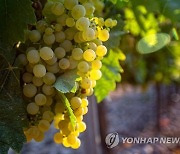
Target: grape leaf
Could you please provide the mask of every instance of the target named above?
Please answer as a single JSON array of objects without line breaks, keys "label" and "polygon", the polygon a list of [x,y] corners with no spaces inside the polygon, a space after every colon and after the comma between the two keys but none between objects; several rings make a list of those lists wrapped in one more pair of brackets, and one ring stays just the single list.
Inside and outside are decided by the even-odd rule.
[{"label": "grape leaf", "polygon": [[15,43],[19,41],[24,41],[24,32],[27,28],[27,25],[30,24],[34,24],[36,20],[33,10],[33,9],[31,6],[31,1],[29,0],[1,0],[0,3],[0,22],[1,20],[0,29],[0,47],[4,55],[8,60],[9,56],[7,54],[12,48]]},{"label": "grape leaf", "polygon": [[71,92],[75,93],[76,91],[75,84],[77,77],[78,79],[77,70],[71,70],[69,71],[68,71],[63,74],[59,76],[54,85],[55,88],[62,93],[66,93]]},{"label": "grape leaf", "polygon": [[[24,142],[26,142],[25,135],[24,137],[23,129],[27,124],[26,114],[24,104],[22,98],[19,79],[20,72],[18,68],[14,66],[12,66],[13,60],[11,57],[11,61],[9,63],[1,54],[0,56],[0,153],[3,154],[7,154],[8,151],[10,147],[16,151],[16,152],[20,152]],[[12,53],[16,53],[14,52],[16,51],[12,52]],[[12,57],[16,54],[12,55]]]},{"label": "grape leaf", "polygon": [[120,82],[121,78],[120,72],[122,72],[123,71],[121,65],[120,67],[119,60],[123,57],[121,57],[122,55],[118,52],[120,51],[111,50],[110,51],[107,57],[105,57],[102,61],[103,65],[101,69],[102,73],[102,77],[99,81],[98,79],[95,89],[95,96],[97,97],[97,101],[100,102],[108,95],[110,91],[113,91],[116,87],[116,82]]},{"label": "grape leaf", "polygon": [[59,94],[61,100],[64,104],[66,108],[69,115],[70,121],[73,127],[74,129],[76,125],[76,118],[74,114],[72,108],[71,110],[70,104],[67,98],[64,94],[59,92],[58,94]]}]

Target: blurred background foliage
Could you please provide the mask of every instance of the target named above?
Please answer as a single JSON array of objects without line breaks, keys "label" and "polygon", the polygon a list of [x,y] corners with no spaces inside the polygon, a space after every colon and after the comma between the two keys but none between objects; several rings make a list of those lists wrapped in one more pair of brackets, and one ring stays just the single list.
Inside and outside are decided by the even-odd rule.
[{"label": "blurred background foliage", "polygon": [[[104,0],[105,4],[104,13],[105,18],[109,17],[114,18],[118,20],[118,25],[111,32],[111,38],[106,44],[108,49],[112,49],[112,52],[118,52],[123,57],[119,58],[124,61],[120,62],[124,72],[123,72],[121,68],[122,76],[122,83],[126,82],[137,85],[137,84],[141,84],[145,86],[152,82],[165,84],[180,83],[180,43],[179,39],[180,27],[180,0],[150,0],[152,1],[146,0]],[[149,43],[150,49],[146,49],[147,45],[143,47],[144,47],[144,52],[147,50],[151,50],[151,46],[152,44],[152,48],[157,48],[161,47],[158,52],[147,54],[143,54],[139,53],[139,49],[137,47],[138,42],[141,45],[143,39],[151,35],[156,36],[160,33],[168,35],[171,40],[167,44],[162,40],[165,38],[157,38],[149,37],[152,38],[146,41],[148,45]],[[100,97],[99,96],[95,90],[96,97]],[[113,90],[107,87],[107,91]],[[101,83],[104,77],[98,82]],[[99,85],[100,86],[104,84]]]}]

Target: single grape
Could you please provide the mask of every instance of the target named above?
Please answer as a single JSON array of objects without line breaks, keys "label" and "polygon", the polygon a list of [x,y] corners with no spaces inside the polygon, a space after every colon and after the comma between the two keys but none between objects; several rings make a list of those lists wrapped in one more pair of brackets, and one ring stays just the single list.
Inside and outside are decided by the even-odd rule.
[{"label": "single grape", "polygon": [[47,98],[45,106],[46,105],[47,106],[51,106],[53,102],[53,101],[52,97],[48,96],[46,96],[46,100]]},{"label": "single grape", "polygon": [[105,29],[101,30],[98,32],[98,37],[100,40],[104,42],[108,40],[109,38],[109,32]]},{"label": "single grape", "polygon": [[74,48],[72,51],[72,55],[73,59],[77,60],[81,60],[83,57],[83,50],[80,48]]},{"label": "single grape", "polygon": [[57,132],[54,136],[54,141],[57,145],[58,144],[62,143],[63,139],[63,135],[62,134],[58,132],[58,134]]},{"label": "single grape", "polygon": [[87,41],[90,41],[94,39],[95,39],[95,31],[91,28],[87,28],[87,30],[86,28],[84,32],[83,30],[83,36],[82,34],[83,38]]},{"label": "single grape", "polygon": [[99,80],[101,78],[102,74],[100,70],[91,70],[90,73],[90,78],[93,80]]},{"label": "single grape", "polygon": [[72,133],[68,135],[67,138],[67,142],[70,144],[75,144],[75,143],[77,139],[77,137]]},{"label": "single grape", "polygon": [[47,65],[46,67],[48,71],[49,72],[54,73],[58,73],[60,69],[59,66],[58,62],[54,63],[56,64],[51,65]]},{"label": "single grape", "polygon": [[20,61],[20,64],[25,65],[23,66],[27,65],[28,61],[26,55],[24,54],[19,54],[21,55],[18,55],[17,59],[19,63]]},{"label": "single grape", "polygon": [[57,58],[54,54],[53,57],[53,58],[45,61],[48,65],[52,65],[56,63],[57,62]]},{"label": "single grape", "polygon": [[56,56],[58,59],[63,59],[61,58],[65,57],[66,53],[64,49],[65,48],[59,47],[57,47],[54,52]]},{"label": "single grape", "polygon": [[99,70],[102,66],[102,62],[100,60],[96,59],[97,60],[92,61],[91,65],[92,63],[92,69]]},{"label": "single grape", "polygon": [[39,78],[35,76],[33,76],[32,81],[33,84],[37,87],[39,87],[43,85],[43,81],[42,78]]},{"label": "single grape", "polygon": [[40,120],[38,125],[38,129],[43,132],[44,132],[48,131],[50,127],[50,123],[46,120]]},{"label": "single grape", "polygon": [[55,35],[54,34],[48,35],[44,34],[43,37],[44,42],[48,45],[52,45],[55,41]]},{"label": "single grape", "polygon": [[89,62],[94,60],[96,57],[96,56],[95,52],[91,49],[87,49],[83,54],[83,58],[87,61]]},{"label": "single grape", "polygon": [[55,113],[58,114],[64,112],[65,108],[62,102],[57,102],[55,106]]},{"label": "single grape", "polygon": [[63,69],[64,70],[69,68],[70,67],[70,63],[68,59],[67,58],[63,58],[59,61],[59,65],[60,69]]},{"label": "single grape", "polygon": [[89,64],[87,62],[83,61],[81,61],[78,65],[78,70],[84,73],[87,72],[88,72],[89,68]]},{"label": "single grape", "polygon": [[52,49],[48,47],[42,47],[40,50],[40,57],[44,60],[49,60],[53,58],[54,54]]},{"label": "single grape", "polygon": [[52,122],[53,118],[54,120],[54,116],[53,112],[49,111],[45,111],[43,114],[43,119],[48,121],[51,122]]},{"label": "single grape", "polygon": [[66,19],[66,25],[69,27],[73,27],[75,24],[75,22],[73,18],[70,17]]},{"label": "single grape", "polygon": [[86,129],[86,124],[82,121],[78,123],[78,131],[80,132],[84,132]]},{"label": "single grape", "polygon": [[53,87],[48,85],[44,84],[42,88],[42,91],[44,94],[49,96],[54,94],[55,90]]},{"label": "single grape", "polygon": [[85,17],[83,17],[79,18],[76,22],[76,28],[81,31],[83,31],[87,29],[90,25],[90,23],[89,19]]},{"label": "single grape", "polygon": [[40,32],[43,33],[45,30],[47,26],[47,25],[46,21],[42,20],[39,20],[36,25],[36,29]]},{"label": "single grape", "polygon": [[109,18],[105,20],[105,26],[108,27],[112,27],[113,23],[113,20],[110,18]]},{"label": "single grape", "polygon": [[61,16],[57,18],[57,23],[61,24],[63,26],[67,25],[66,24],[66,20],[69,16],[66,14],[62,14]]},{"label": "single grape", "polygon": [[49,27],[45,29],[45,34],[48,35],[52,35],[54,31],[52,28]]},{"label": "single grape", "polygon": [[43,80],[45,84],[49,85],[53,85],[54,84],[56,80],[56,76],[52,73],[51,72],[47,72],[45,75],[44,77],[43,75]]},{"label": "single grape", "polygon": [[87,78],[83,78],[81,82],[81,87],[85,89],[89,89],[91,87],[92,83],[92,81],[91,80]]},{"label": "single grape", "polygon": [[27,59],[29,62],[30,63],[35,64],[39,62],[40,58],[39,52],[36,50],[30,50],[27,54]]},{"label": "single grape", "polygon": [[35,103],[40,106],[45,105],[47,100],[45,95],[43,94],[37,94],[35,97]]},{"label": "single grape", "polygon": [[80,107],[82,102],[81,98],[77,97],[72,97],[70,101],[71,107],[73,110],[74,110]]},{"label": "single grape", "polygon": [[52,13],[57,16],[62,15],[63,14],[65,9],[62,3],[58,2],[60,3],[57,2],[56,3],[55,2],[51,8]]},{"label": "single grape", "polygon": [[88,48],[93,50],[96,51],[97,47],[97,45],[93,42],[89,42],[88,44]]},{"label": "single grape", "polygon": [[89,104],[87,99],[85,98],[83,98],[82,101],[82,105],[81,105],[83,108],[88,106],[88,104]]},{"label": "single grape", "polygon": [[46,74],[46,70],[45,66],[41,64],[38,64],[33,67],[33,72],[36,77],[42,77]]},{"label": "single grape", "polygon": [[30,98],[35,96],[36,92],[37,94],[37,89],[35,85],[34,87],[34,85],[30,83],[31,84],[28,84],[24,85],[23,89],[23,93],[26,97],[30,97]]},{"label": "single grape", "polygon": [[56,33],[55,34],[55,38],[56,42],[60,43],[64,41],[65,39],[65,33],[61,31]]},{"label": "single grape", "polygon": [[103,45],[100,45],[97,47],[96,54],[101,57],[105,56],[107,52],[107,48]]},{"label": "single grape", "polygon": [[64,5],[66,9],[71,10],[72,10],[74,6],[78,4],[78,0],[64,0]]},{"label": "single grape", "polygon": [[94,8],[93,4],[89,3],[83,3],[84,8],[85,6],[86,12],[86,16],[92,16],[95,10],[95,6]]},{"label": "single grape", "polygon": [[74,114],[75,116],[79,116],[83,115],[84,111],[85,110],[81,107],[78,108],[74,110]]},{"label": "single grape", "polygon": [[41,35],[39,31],[37,30],[33,30],[29,32],[29,37],[30,41],[34,43],[38,42],[41,38]]},{"label": "single grape", "polygon": [[59,45],[64,48],[66,52],[68,52],[72,50],[73,46],[72,47],[72,42],[68,40],[65,40]]},{"label": "single grape", "polygon": [[72,10],[71,14],[73,18],[77,20],[78,19],[81,17],[85,16],[86,12],[86,11],[83,5],[75,5]]},{"label": "single grape", "polygon": [[32,115],[33,115],[37,114],[39,110],[39,106],[34,103],[29,103],[27,106],[27,112]]},{"label": "single grape", "polygon": [[25,83],[30,83],[32,80],[33,79],[33,75],[31,73],[25,72],[27,73],[24,73],[22,78]]},{"label": "single grape", "polygon": [[70,146],[74,149],[78,149],[80,147],[81,143],[80,139],[77,138],[76,142],[72,145]]}]

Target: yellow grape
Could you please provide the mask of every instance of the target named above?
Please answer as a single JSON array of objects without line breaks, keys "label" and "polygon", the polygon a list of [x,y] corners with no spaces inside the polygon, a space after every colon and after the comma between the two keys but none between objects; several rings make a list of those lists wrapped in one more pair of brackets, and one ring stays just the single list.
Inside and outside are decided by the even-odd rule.
[{"label": "yellow grape", "polygon": [[48,131],[50,127],[50,123],[46,120],[40,120],[38,125],[38,129],[43,132],[44,132]]},{"label": "yellow grape", "polygon": [[83,54],[83,58],[87,61],[89,62],[93,61],[96,57],[96,56],[95,52],[91,49],[87,49]]}]

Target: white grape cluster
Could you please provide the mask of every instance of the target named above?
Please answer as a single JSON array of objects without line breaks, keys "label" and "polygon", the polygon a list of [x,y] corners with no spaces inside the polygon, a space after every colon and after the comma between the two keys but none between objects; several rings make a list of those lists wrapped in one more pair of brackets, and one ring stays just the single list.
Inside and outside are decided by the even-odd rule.
[{"label": "white grape cluster", "polygon": [[[98,0],[89,1],[83,0],[62,0],[58,2],[47,2],[43,11],[44,19],[37,22],[36,27],[27,33],[27,39],[26,43],[28,47],[25,54],[20,54],[18,58],[25,67],[25,71],[22,77],[24,84],[23,93],[28,102],[27,109],[29,121],[29,127],[24,132],[28,141],[33,139],[38,142],[43,140],[45,132],[49,129],[52,122],[54,122],[55,128],[59,130],[54,136],[54,141],[59,144],[76,149],[80,147],[81,142],[78,137],[79,137],[79,133],[86,131],[86,125],[83,121],[83,117],[88,111],[88,103],[87,96],[93,95],[93,89],[96,85],[96,80],[100,79],[102,75],[100,70],[102,66],[101,59],[106,55],[107,50],[103,43],[109,39],[109,29],[116,25],[117,21],[109,18],[105,20],[101,18],[94,17],[94,13],[95,9],[94,5]],[[73,69],[77,70],[77,74],[81,77],[76,83],[78,87],[76,94],[70,93],[66,95],[69,101],[74,114],[76,118],[76,124],[75,129],[71,124],[68,113],[64,105],[61,101],[57,94],[58,93],[53,86],[59,76]]]}]

